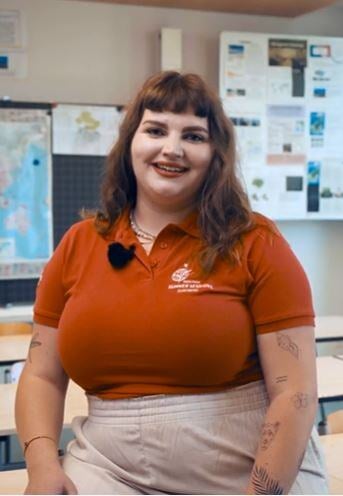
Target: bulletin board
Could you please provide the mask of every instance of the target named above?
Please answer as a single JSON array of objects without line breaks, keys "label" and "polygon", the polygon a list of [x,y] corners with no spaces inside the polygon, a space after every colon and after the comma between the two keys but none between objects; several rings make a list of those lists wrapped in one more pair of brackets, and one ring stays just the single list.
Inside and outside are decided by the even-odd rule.
[{"label": "bulletin board", "polygon": [[276,220],[311,219],[343,220],[343,38],[233,32],[222,32],[220,39],[220,93],[226,114],[231,118],[235,127],[239,160],[244,181],[253,209]]},{"label": "bulletin board", "polygon": [[[45,184],[41,185],[46,193],[46,203],[44,213],[51,221],[46,224],[51,227],[50,254],[68,228],[80,219],[80,209],[95,209],[99,207],[99,193],[106,155],[116,139],[123,110],[123,106],[103,106],[56,104],[47,104],[16,102],[0,102],[0,110],[9,109],[14,117],[27,115],[27,119],[32,118],[32,110],[38,110],[49,117],[49,152],[50,158],[46,157],[46,162],[50,162],[51,174],[44,176]],[[35,291],[39,274],[20,273],[20,266],[15,274],[9,272],[14,269],[8,269],[8,274],[0,274],[0,304],[32,302],[35,297]],[[13,183],[19,172],[34,164],[30,157],[29,163],[23,163],[15,170],[11,164],[4,165],[9,181]],[[21,195],[20,189],[13,194],[8,185],[0,177],[1,199]],[[13,264],[13,259],[4,251],[0,260],[2,267]],[[35,143],[35,134],[40,132],[36,127],[31,134],[26,135],[23,146],[27,146],[29,139]],[[5,232],[8,225],[5,220],[1,229]],[[42,262],[42,268],[50,255],[48,254]],[[2,205],[3,214],[8,216],[3,208],[7,205]],[[36,215],[33,209],[28,216]],[[17,222],[16,229],[22,225]],[[25,187],[25,193],[28,189],[28,183]]]}]

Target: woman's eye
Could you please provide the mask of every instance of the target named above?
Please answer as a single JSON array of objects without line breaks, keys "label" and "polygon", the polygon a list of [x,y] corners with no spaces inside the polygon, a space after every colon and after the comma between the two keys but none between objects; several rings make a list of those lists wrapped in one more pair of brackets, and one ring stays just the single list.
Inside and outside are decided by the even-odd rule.
[{"label": "woman's eye", "polygon": [[197,143],[202,143],[206,141],[206,137],[201,134],[193,133],[187,133],[184,137],[186,140]]},{"label": "woman's eye", "polygon": [[145,132],[150,135],[154,137],[164,136],[164,130],[160,128],[147,128]]}]

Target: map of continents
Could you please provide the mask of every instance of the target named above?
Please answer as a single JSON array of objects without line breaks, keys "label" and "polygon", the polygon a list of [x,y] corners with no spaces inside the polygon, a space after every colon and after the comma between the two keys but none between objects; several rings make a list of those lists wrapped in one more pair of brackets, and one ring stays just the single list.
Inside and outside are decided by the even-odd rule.
[{"label": "map of continents", "polygon": [[0,113],[0,279],[17,278],[31,278],[38,277],[44,265],[52,253],[52,218],[51,195],[51,164],[50,141],[50,117],[45,110],[19,109],[1,108]]}]

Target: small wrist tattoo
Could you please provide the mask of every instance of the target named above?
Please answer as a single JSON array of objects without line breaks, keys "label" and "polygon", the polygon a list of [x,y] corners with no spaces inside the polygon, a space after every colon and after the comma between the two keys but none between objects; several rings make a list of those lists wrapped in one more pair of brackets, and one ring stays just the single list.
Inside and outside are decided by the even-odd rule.
[{"label": "small wrist tattoo", "polygon": [[283,490],[278,481],[277,481],[270,476],[267,471],[264,467],[259,467],[255,465],[253,470],[252,477],[252,484],[255,494],[266,495],[278,495],[283,494]]}]

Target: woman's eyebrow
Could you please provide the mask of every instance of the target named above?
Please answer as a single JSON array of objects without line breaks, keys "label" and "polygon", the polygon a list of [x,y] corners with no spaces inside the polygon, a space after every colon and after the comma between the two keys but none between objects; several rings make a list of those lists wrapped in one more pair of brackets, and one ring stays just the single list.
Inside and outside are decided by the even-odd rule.
[{"label": "woman's eyebrow", "polygon": [[[187,126],[183,128],[183,131],[199,131],[204,132],[209,135],[209,131],[205,128],[201,126],[195,125],[190,125],[192,126]],[[166,128],[168,127],[167,123],[157,120],[146,120],[142,123],[143,125],[147,124],[152,125],[157,125]]]},{"label": "woman's eyebrow", "polygon": [[199,131],[204,132],[208,134],[209,134],[209,130],[201,126],[195,125],[192,126],[187,126],[184,128],[182,129],[185,131]]},{"label": "woman's eyebrow", "polygon": [[145,124],[156,125],[164,127],[167,127],[167,124],[161,121],[157,120],[146,120],[142,122],[143,126]]}]

